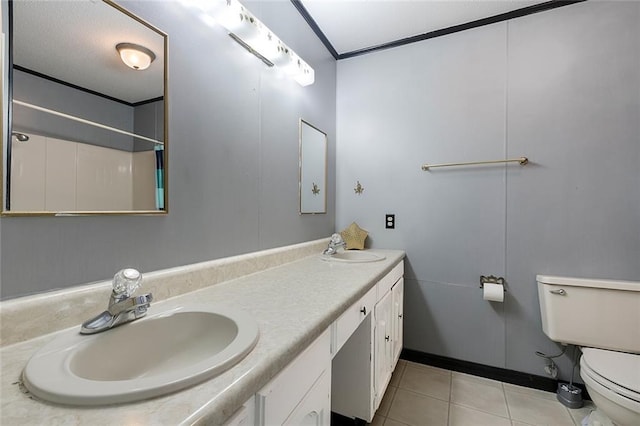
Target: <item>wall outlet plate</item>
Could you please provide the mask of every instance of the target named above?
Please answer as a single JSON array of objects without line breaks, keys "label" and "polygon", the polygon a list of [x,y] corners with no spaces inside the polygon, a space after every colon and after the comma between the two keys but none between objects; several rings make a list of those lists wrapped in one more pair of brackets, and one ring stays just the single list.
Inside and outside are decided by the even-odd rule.
[{"label": "wall outlet plate", "polygon": [[386,214],[385,217],[385,228],[388,229],[395,229],[395,214]]}]

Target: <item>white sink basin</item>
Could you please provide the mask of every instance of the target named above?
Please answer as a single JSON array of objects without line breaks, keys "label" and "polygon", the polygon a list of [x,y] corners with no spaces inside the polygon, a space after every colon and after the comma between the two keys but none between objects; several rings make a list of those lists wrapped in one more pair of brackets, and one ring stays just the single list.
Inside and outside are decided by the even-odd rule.
[{"label": "white sink basin", "polygon": [[385,259],[385,256],[366,251],[341,251],[333,255],[322,255],[321,258],[326,261],[333,262],[361,263],[374,262],[380,261]]},{"label": "white sink basin", "polygon": [[58,337],[45,346],[30,359],[23,372],[23,384],[36,397],[52,402],[75,405],[102,405],[135,401],[170,393],[203,381],[220,373],[238,362],[251,351],[257,342],[259,333],[257,323],[247,313],[222,307],[182,307],[134,321],[94,335],[80,335],[77,330],[71,330]]}]

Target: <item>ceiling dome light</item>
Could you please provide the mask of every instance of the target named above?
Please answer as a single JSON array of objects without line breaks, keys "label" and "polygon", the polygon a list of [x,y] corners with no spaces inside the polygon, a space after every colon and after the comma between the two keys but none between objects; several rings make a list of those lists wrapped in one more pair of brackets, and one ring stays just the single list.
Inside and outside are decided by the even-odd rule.
[{"label": "ceiling dome light", "polygon": [[156,57],[152,51],[142,46],[131,43],[120,43],[116,45],[116,49],[119,53],[122,60],[126,65],[135,70],[142,70],[147,69]]}]

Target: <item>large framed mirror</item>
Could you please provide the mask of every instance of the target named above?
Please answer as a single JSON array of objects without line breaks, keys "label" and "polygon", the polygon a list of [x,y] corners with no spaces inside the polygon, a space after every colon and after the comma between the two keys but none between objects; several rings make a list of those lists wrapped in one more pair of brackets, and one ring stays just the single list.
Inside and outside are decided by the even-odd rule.
[{"label": "large framed mirror", "polygon": [[6,49],[8,53],[3,76],[8,79],[6,107],[7,117],[3,154],[3,215],[142,214],[167,214],[167,35],[111,1],[75,0],[71,1],[10,1],[3,4],[9,20]]},{"label": "large framed mirror", "polygon": [[303,119],[299,120],[299,214],[309,214],[326,213],[327,191],[327,135],[323,132]]}]

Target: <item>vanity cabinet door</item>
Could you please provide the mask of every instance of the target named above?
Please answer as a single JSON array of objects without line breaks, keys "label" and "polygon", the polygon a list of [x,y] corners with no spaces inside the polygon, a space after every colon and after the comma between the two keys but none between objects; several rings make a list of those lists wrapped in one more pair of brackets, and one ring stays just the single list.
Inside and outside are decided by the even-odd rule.
[{"label": "vanity cabinet door", "polygon": [[375,307],[374,358],[374,362],[375,410],[379,407],[381,401],[392,374],[392,345],[391,336],[393,331],[392,312],[392,292],[387,292]]},{"label": "vanity cabinet door", "polygon": [[[330,377],[331,365],[330,342],[330,330],[328,329],[319,337],[283,370],[256,394],[256,425],[263,426],[282,425],[298,410],[299,406],[310,393],[321,376],[326,375]],[[305,418],[306,412],[301,418]]]},{"label": "vanity cabinet door", "polygon": [[331,371],[325,371],[310,390],[285,422],[284,426],[329,426],[331,415]]},{"label": "vanity cabinet door", "polygon": [[403,345],[403,322],[404,312],[403,308],[404,286],[404,281],[401,277],[392,289],[393,310],[392,315],[393,328],[392,339],[393,354],[392,363],[392,371],[399,360]]}]

